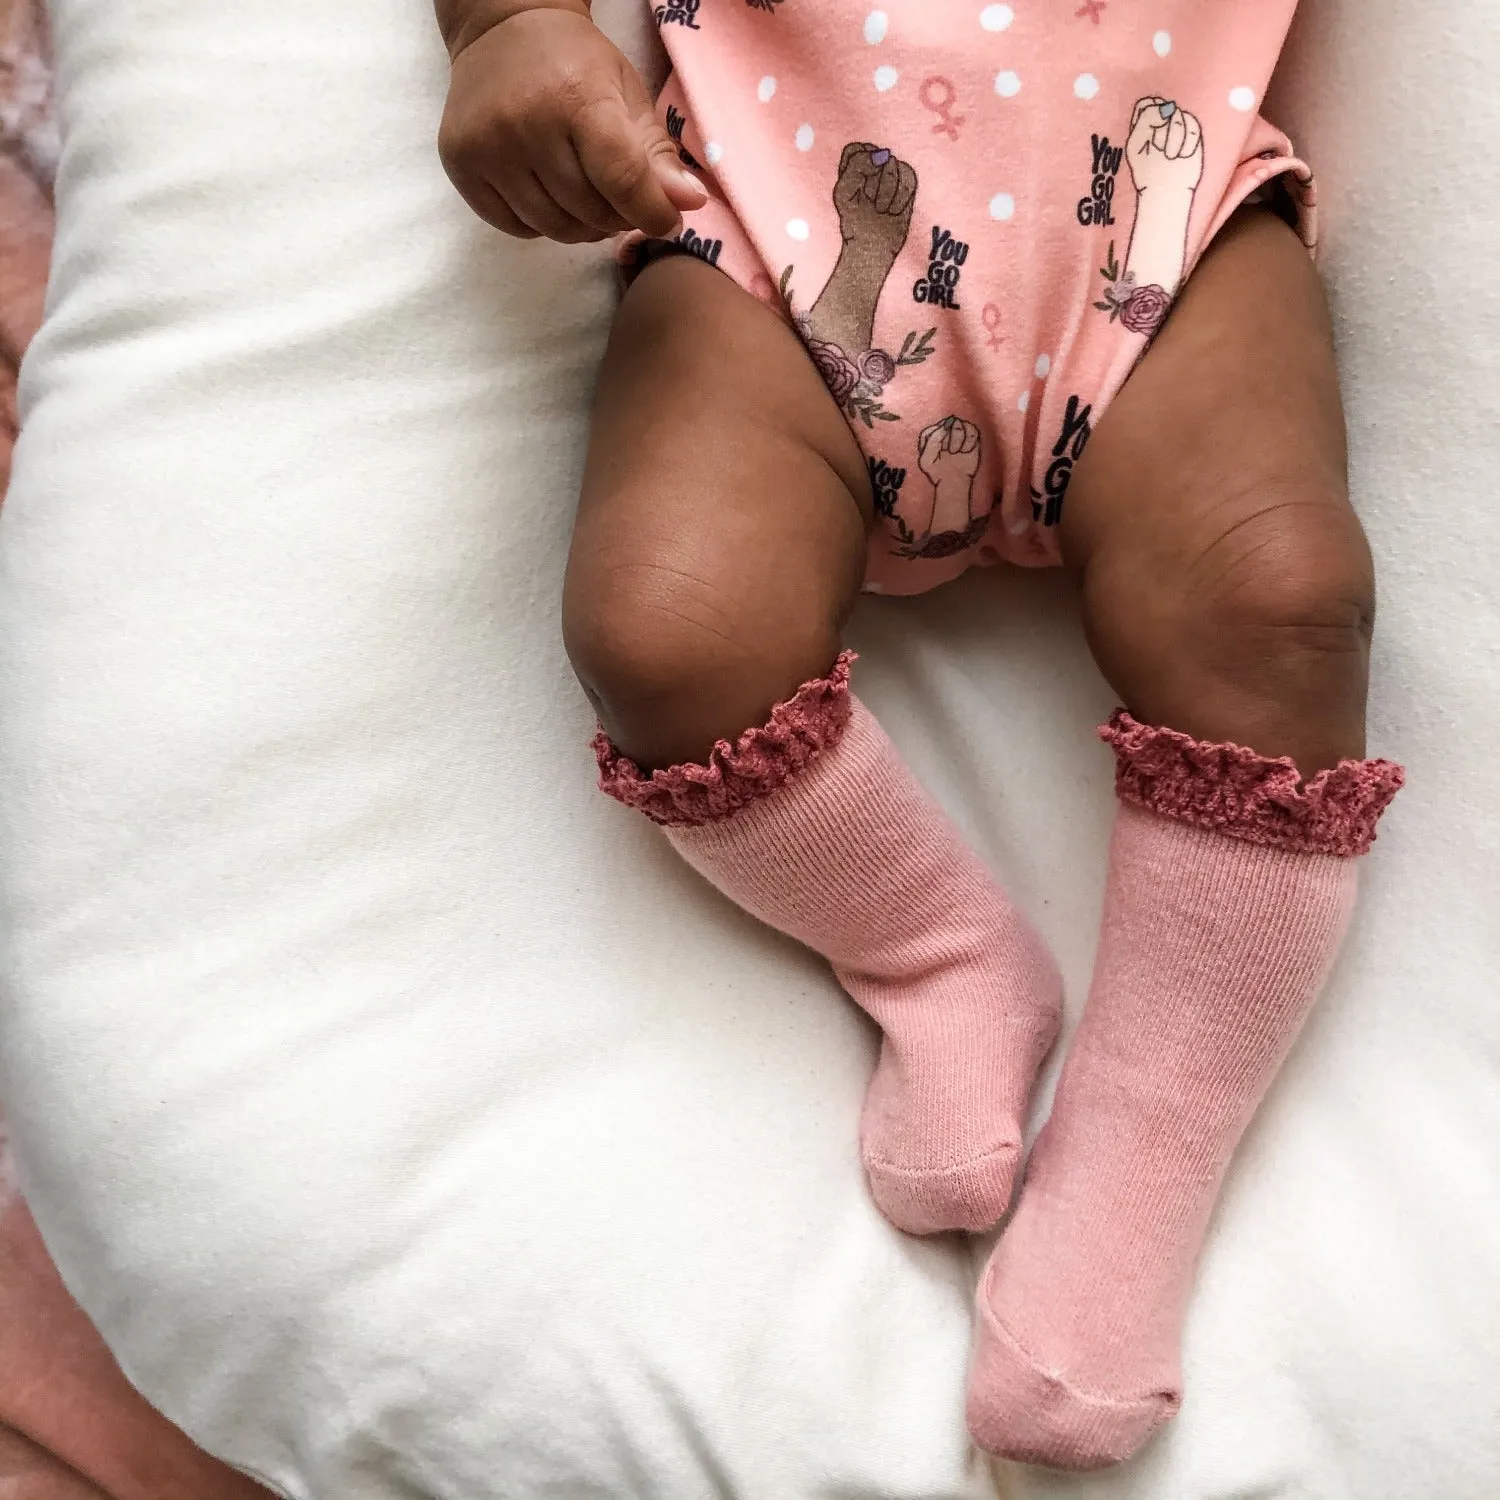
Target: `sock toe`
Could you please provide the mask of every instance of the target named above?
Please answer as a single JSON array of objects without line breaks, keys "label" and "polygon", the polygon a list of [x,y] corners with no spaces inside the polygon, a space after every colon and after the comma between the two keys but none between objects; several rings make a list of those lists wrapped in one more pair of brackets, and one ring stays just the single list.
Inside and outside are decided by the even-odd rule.
[{"label": "sock toe", "polygon": [[864,1163],[872,1196],[885,1217],[900,1230],[916,1236],[962,1231],[976,1234],[994,1226],[1004,1215],[1010,1203],[1020,1152],[1019,1143],[1008,1143],[984,1155],[953,1166],[920,1170],[896,1165],[866,1153]]},{"label": "sock toe", "polygon": [[1051,1370],[1025,1350],[981,1302],[979,1333],[969,1385],[966,1414],[968,1428],[976,1444],[988,1453],[1017,1462],[1075,1471],[1100,1469],[1129,1458],[1179,1410],[1180,1392],[1164,1390],[1122,1400],[1075,1388],[1060,1371]]}]

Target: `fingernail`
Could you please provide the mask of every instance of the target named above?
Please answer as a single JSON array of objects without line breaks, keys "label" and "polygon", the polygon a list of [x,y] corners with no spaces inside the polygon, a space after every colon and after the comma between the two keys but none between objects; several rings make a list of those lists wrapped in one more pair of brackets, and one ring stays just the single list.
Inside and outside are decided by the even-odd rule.
[{"label": "fingernail", "polygon": [[701,180],[691,172],[685,169],[679,168],[678,173],[679,179],[690,189],[708,196],[707,189]]},{"label": "fingernail", "polygon": [[883,166],[892,158],[892,152],[888,149],[882,148],[871,153],[871,158],[872,163],[878,166]]},{"label": "fingernail", "polygon": [[1169,101],[1164,103],[1159,107],[1162,117],[1169,120],[1174,116],[1177,110],[1177,105],[1173,102]]}]

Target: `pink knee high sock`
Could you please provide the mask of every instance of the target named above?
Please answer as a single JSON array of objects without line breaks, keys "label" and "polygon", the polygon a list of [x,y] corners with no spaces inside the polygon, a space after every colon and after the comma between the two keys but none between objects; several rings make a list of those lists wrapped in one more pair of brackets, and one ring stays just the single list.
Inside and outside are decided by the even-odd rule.
[{"label": "pink knee high sock", "polygon": [[602,739],[598,743],[603,789],[660,823],[685,859],[737,905],[828,958],[843,986],[884,1032],[881,1056],[862,1111],[861,1151],[873,1195],[890,1221],[912,1234],[988,1227],[1001,1217],[1009,1201],[1027,1107],[1038,1070],[1056,1035],[1061,984],[1050,954],[940,809],[916,782],[873,717],[849,692],[847,653],[828,678],[807,684],[762,727],[717,746],[708,764],[643,774]]},{"label": "pink knee high sock", "polygon": [[1117,753],[1119,808],[1111,851],[1103,925],[1091,994],[1062,1075],[1051,1116],[1033,1151],[1017,1211],[985,1269],[979,1296],[980,1327],[968,1403],[968,1425],[982,1448],[1021,1461],[1085,1470],[1126,1458],[1178,1409],[1181,1393],[1179,1338],[1197,1258],[1229,1158],[1323,985],[1355,902],[1357,857],[1369,848],[1377,818],[1401,784],[1401,770],[1385,761],[1345,762],[1302,788],[1293,763],[1140,725],[1121,712],[1103,732]]}]

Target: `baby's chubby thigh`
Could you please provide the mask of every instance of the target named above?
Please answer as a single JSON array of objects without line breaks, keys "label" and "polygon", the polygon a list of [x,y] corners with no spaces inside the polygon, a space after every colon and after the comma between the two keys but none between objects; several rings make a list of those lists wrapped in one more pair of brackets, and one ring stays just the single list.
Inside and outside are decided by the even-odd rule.
[{"label": "baby's chubby thigh", "polygon": [[697,254],[674,253],[645,266],[624,297],[600,377],[563,601],[565,641],[578,676],[616,747],[647,769],[706,760],[715,743],[761,723],[804,682],[827,674],[840,650],[843,623],[864,577],[871,501],[866,461],[802,345],[783,318]]},{"label": "baby's chubby thigh", "polygon": [[1248,211],[1234,219],[1208,250],[1155,344],[1101,419],[1074,474],[1060,528],[1064,559],[1081,578],[1086,626],[1100,667],[1137,720],[1170,726],[1203,741],[1245,744],[1265,756],[1291,756],[1304,776],[1364,754],[1364,717],[1375,588],[1369,549],[1347,491],[1345,434],[1329,319],[1317,275],[1295,233],[1269,212]]}]

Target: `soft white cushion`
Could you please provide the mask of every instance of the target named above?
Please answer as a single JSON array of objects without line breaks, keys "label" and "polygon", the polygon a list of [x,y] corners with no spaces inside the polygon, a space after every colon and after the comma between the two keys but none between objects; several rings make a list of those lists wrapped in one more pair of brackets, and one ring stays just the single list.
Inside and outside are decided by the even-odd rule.
[{"label": "soft white cushion", "polygon": [[[970,1269],[958,1244],[917,1245],[885,1229],[864,1197],[853,1140],[872,1036],[815,961],[743,921],[675,865],[649,829],[591,792],[588,714],[563,661],[554,617],[587,396],[613,296],[604,253],[509,245],[470,222],[434,161],[444,62],[424,5],[387,0],[213,6],[200,0],[55,0],[66,143],[53,312],[26,368],[26,430],[0,535],[0,1078],[36,1215],[67,1280],[145,1393],[213,1451],[302,1497],[855,1497],[938,1500],[995,1493],[961,1433]],[[1490,71],[1500,63],[1500,18],[1469,6],[1463,31],[1435,29],[1426,2],[1328,0],[1305,38],[1292,101],[1322,173],[1360,490],[1385,582],[1373,739],[1414,774],[1380,841],[1347,962],[1232,1176],[1189,1329],[1189,1403],[1171,1435],[1122,1472],[1086,1480],[1004,1475],[1013,1495],[1185,1500],[1244,1495],[1487,1500],[1496,1492],[1493,1349],[1500,1346],[1499,1014],[1492,912],[1500,876],[1496,576],[1493,206],[1500,196]],[[1089,731],[1111,700],[1088,664],[1062,579],[979,579],[914,604],[873,603],[858,624],[863,693],[1057,944],[1076,1008],[1087,980],[1110,804],[1107,761]],[[641,12],[599,5],[644,37]]]}]

